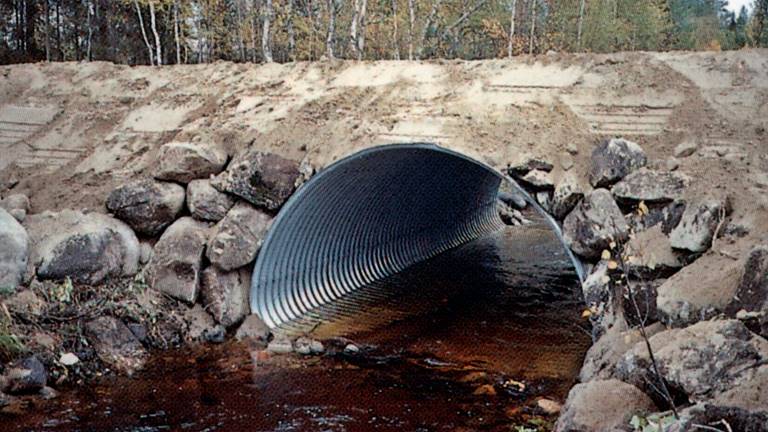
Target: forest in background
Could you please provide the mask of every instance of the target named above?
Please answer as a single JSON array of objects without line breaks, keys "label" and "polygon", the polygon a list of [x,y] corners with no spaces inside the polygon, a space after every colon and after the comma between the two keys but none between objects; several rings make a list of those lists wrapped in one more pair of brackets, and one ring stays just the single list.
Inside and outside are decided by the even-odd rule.
[{"label": "forest in background", "polygon": [[310,61],[331,58],[360,59],[488,59],[553,51],[586,52],[697,50],[722,50],[768,46],[768,0],[754,0],[751,8],[736,13],[729,11],[724,0],[187,0],[0,0],[0,64],[42,61],[89,61],[100,60],[128,64],[154,64],[203,63],[221,60],[240,62],[269,62]]}]

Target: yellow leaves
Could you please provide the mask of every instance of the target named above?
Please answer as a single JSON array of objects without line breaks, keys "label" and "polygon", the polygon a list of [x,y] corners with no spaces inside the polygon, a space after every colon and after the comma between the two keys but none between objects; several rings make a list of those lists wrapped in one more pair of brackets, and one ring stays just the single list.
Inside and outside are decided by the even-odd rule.
[{"label": "yellow leaves", "polygon": [[608,269],[611,270],[615,270],[618,268],[618,264],[616,261],[612,260],[610,260],[607,265]]},{"label": "yellow leaves", "polygon": [[644,202],[645,201],[640,201],[640,203],[638,205],[638,215],[642,217],[642,216],[646,216],[649,212],[649,210],[647,206]]},{"label": "yellow leaves", "polygon": [[611,252],[608,250],[603,250],[601,254],[601,259],[603,260],[607,260],[611,259]]}]

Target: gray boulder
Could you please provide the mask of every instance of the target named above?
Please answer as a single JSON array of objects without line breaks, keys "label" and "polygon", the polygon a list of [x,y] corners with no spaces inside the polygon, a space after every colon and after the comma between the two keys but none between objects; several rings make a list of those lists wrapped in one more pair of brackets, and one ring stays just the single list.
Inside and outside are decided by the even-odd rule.
[{"label": "gray boulder", "polygon": [[[720,321],[703,321],[683,329],[671,329],[656,334],[649,339],[656,360],[663,379],[673,387],[685,393],[691,401],[707,400],[712,394],[726,390],[748,378],[754,369],[768,361],[768,341],[750,332],[739,320],[722,320]],[[645,342],[639,342],[628,352],[616,366],[616,376],[643,389],[658,381],[651,373],[650,359]]]},{"label": "gray boulder", "polygon": [[208,243],[207,256],[209,260],[223,270],[233,270],[244,266],[252,262],[256,256],[272,220],[270,216],[245,202],[238,202],[213,229]]},{"label": "gray boulder", "polygon": [[670,277],[658,288],[657,306],[660,317],[667,325],[682,326],[712,317],[722,312],[733,300],[738,288],[742,272],[743,262],[735,261],[717,254],[709,254],[703,256]]},{"label": "gray boulder", "polygon": [[626,176],[635,170],[645,166],[647,162],[647,158],[645,153],[641,147],[635,143],[624,139],[611,139],[604,142],[594,149],[591,156],[590,179],[590,183],[595,187],[604,187],[612,185]]},{"label": "gray boulder", "polygon": [[251,277],[251,270],[248,266],[232,271],[223,271],[214,266],[205,269],[202,274],[201,294],[202,304],[218,323],[226,327],[230,327],[240,322],[250,313],[249,300]]},{"label": "gray boulder", "polygon": [[688,176],[676,172],[656,171],[645,168],[641,168],[626,176],[625,178],[613,186],[612,193],[618,200],[634,202],[644,201],[647,203],[672,201],[681,197],[690,180]]},{"label": "gray boulder", "polygon": [[148,284],[155,289],[187,303],[195,303],[200,287],[200,275],[204,250],[209,231],[208,225],[189,217],[184,217],[179,219],[167,228],[154,247],[153,254],[145,271]]},{"label": "gray boulder", "polygon": [[5,380],[5,388],[0,390],[13,394],[25,394],[36,393],[46,386],[48,375],[45,367],[42,363],[36,356],[30,356],[11,364],[7,369],[4,376]]},{"label": "gray boulder", "polygon": [[24,227],[4,209],[0,209],[0,288],[10,288],[14,289],[22,283],[26,272],[29,255],[29,237]]},{"label": "gray boulder", "polygon": [[224,169],[228,156],[226,152],[216,144],[197,142],[172,142],[164,145],[160,148],[158,156],[159,162],[154,174],[155,179],[187,183],[194,179],[208,178],[209,176],[218,174]]},{"label": "gray boulder", "polygon": [[85,332],[101,360],[116,370],[129,375],[142,368],[147,359],[148,354],[137,337],[121,320],[111,316],[102,316],[86,323]]},{"label": "gray boulder", "polygon": [[138,239],[134,233],[125,223],[106,215],[98,213],[85,213],[69,210],[58,212],[45,212],[29,216],[24,223],[30,238],[30,265],[36,272],[39,279],[52,279],[57,280],[69,277],[74,281],[93,285],[98,284],[111,277],[131,276],[137,273],[140,251]]},{"label": "gray boulder", "polygon": [[184,188],[176,183],[162,182],[151,180],[137,180],[118,187],[109,194],[106,203],[107,209],[119,219],[124,221],[138,233],[148,236],[156,236],[176,219],[184,206],[185,192]]},{"label": "gray boulder", "polygon": [[556,218],[561,220],[567,216],[584,196],[584,189],[579,182],[575,175],[568,173],[563,176],[555,188],[550,209],[550,213]]},{"label": "gray boulder", "polygon": [[294,191],[296,183],[300,176],[299,163],[271,153],[250,150],[239,155],[233,159],[226,171],[212,180],[212,186],[222,192],[227,192],[238,196],[258,207],[273,211],[279,209]]},{"label": "gray boulder", "polygon": [[671,246],[669,238],[663,233],[661,224],[657,224],[647,230],[636,233],[627,243],[625,247],[625,252],[628,256],[626,262],[629,270],[632,274],[644,277],[661,277],[668,276],[683,267],[681,260]]},{"label": "gray boulder", "polygon": [[[627,351],[631,349],[638,343],[643,341],[641,333],[638,329],[631,329],[623,330],[616,328],[608,331],[603,335],[591,346],[586,355],[578,378],[582,382],[587,382],[596,379],[608,379],[615,376],[615,367],[621,360]],[[663,324],[655,323],[645,328],[646,333],[649,337],[659,332],[664,330]]]},{"label": "gray boulder", "polygon": [[763,337],[768,337],[768,246],[757,246],[751,250],[745,264],[740,281],[732,302],[726,307],[725,312],[730,316],[753,316],[757,318],[758,331]]},{"label": "gray boulder", "polygon": [[637,387],[614,379],[594,380],[587,383],[578,384],[571,389],[554,430],[560,432],[574,432],[597,431],[611,432],[625,431],[633,415],[641,415],[654,412],[656,407],[651,399]]},{"label": "gray boulder", "polygon": [[233,206],[237,200],[234,196],[219,191],[212,186],[210,180],[207,179],[191,180],[186,188],[186,202],[192,216],[197,219],[216,222],[220,221]]},{"label": "gray boulder", "polygon": [[582,294],[585,302],[590,312],[590,321],[592,325],[593,338],[597,338],[611,330],[623,330],[627,327],[622,314],[623,310],[619,306],[621,305],[620,290],[618,290],[609,271],[607,261],[601,261],[595,265],[592,271],[582,284]]},{"label": "gray boulder", "polygon": [[724,196],[718,197],[708,197],[689,204],[686,208],[679,223],[670,234],[671,246],[678,249],[684,249],[693,252],[704,252],[710,247],[718,225],[730,212],[730,206],[728,198]]},{"label": "gray boulder", "polygon": [[628,239],[629,227],[624,217],[609,191],[602,189],[597,189],[585,195],[585,197],[565,219],[563,227],[564,239],[575,253],[588,258],[595,258],[600,256],[602,250],[608,249],[611,242],[619,243]]}]

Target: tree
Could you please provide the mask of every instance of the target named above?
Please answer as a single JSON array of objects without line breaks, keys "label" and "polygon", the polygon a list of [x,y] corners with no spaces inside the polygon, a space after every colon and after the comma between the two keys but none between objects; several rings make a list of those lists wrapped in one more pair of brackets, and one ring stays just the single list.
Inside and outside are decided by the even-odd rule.
[{"label": "tree", "polygon": [[272,0],[264,0],[263,22],[262,33],[262,40],[261,44],[263,57],[265,62],[270,63],[274,61],[273,59],[270,41],[270,26],[273,19],[274,12],[272,4]]}]

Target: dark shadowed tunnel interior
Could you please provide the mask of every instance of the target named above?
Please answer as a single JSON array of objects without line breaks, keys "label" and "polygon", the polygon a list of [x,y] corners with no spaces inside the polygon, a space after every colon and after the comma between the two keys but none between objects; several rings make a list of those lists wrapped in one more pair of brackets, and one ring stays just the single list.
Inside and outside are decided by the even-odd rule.
[{"label": "dark shadowed tunnel interior", "polygon": [[[297,191],[279,213],[260,251],[252,278],[251,309],[270,326],[300,332],[343,319],[349,328],[335,328],[340,333],[374,327],[408,314],[403,305],[426,307],[408,298],[429,299],[443,297],[454,290],[449,287],[437,288],[423,282],[440,275],[454,274],[453,281],[463,281],[462,287],[480,284],[488,276],[494,281],[491,286],[516,286],[524,275],[545,282],[555,274],[558,278],[579,277],[579,264],[562,244],[558,226],[513,181],[490,167],[458,153],[430,144],[399,144],[371,148],[338,161],[314,177]],[[509,189],[530,201],[527,225],[508,233],[498,214],[498,196],[500,188]],[[479,243],[436,259],[440,254],[471,242]],[[331,335],[331,326],[324,325],[322,334]],[[483,270],[491,263],[495,271]]]}]

